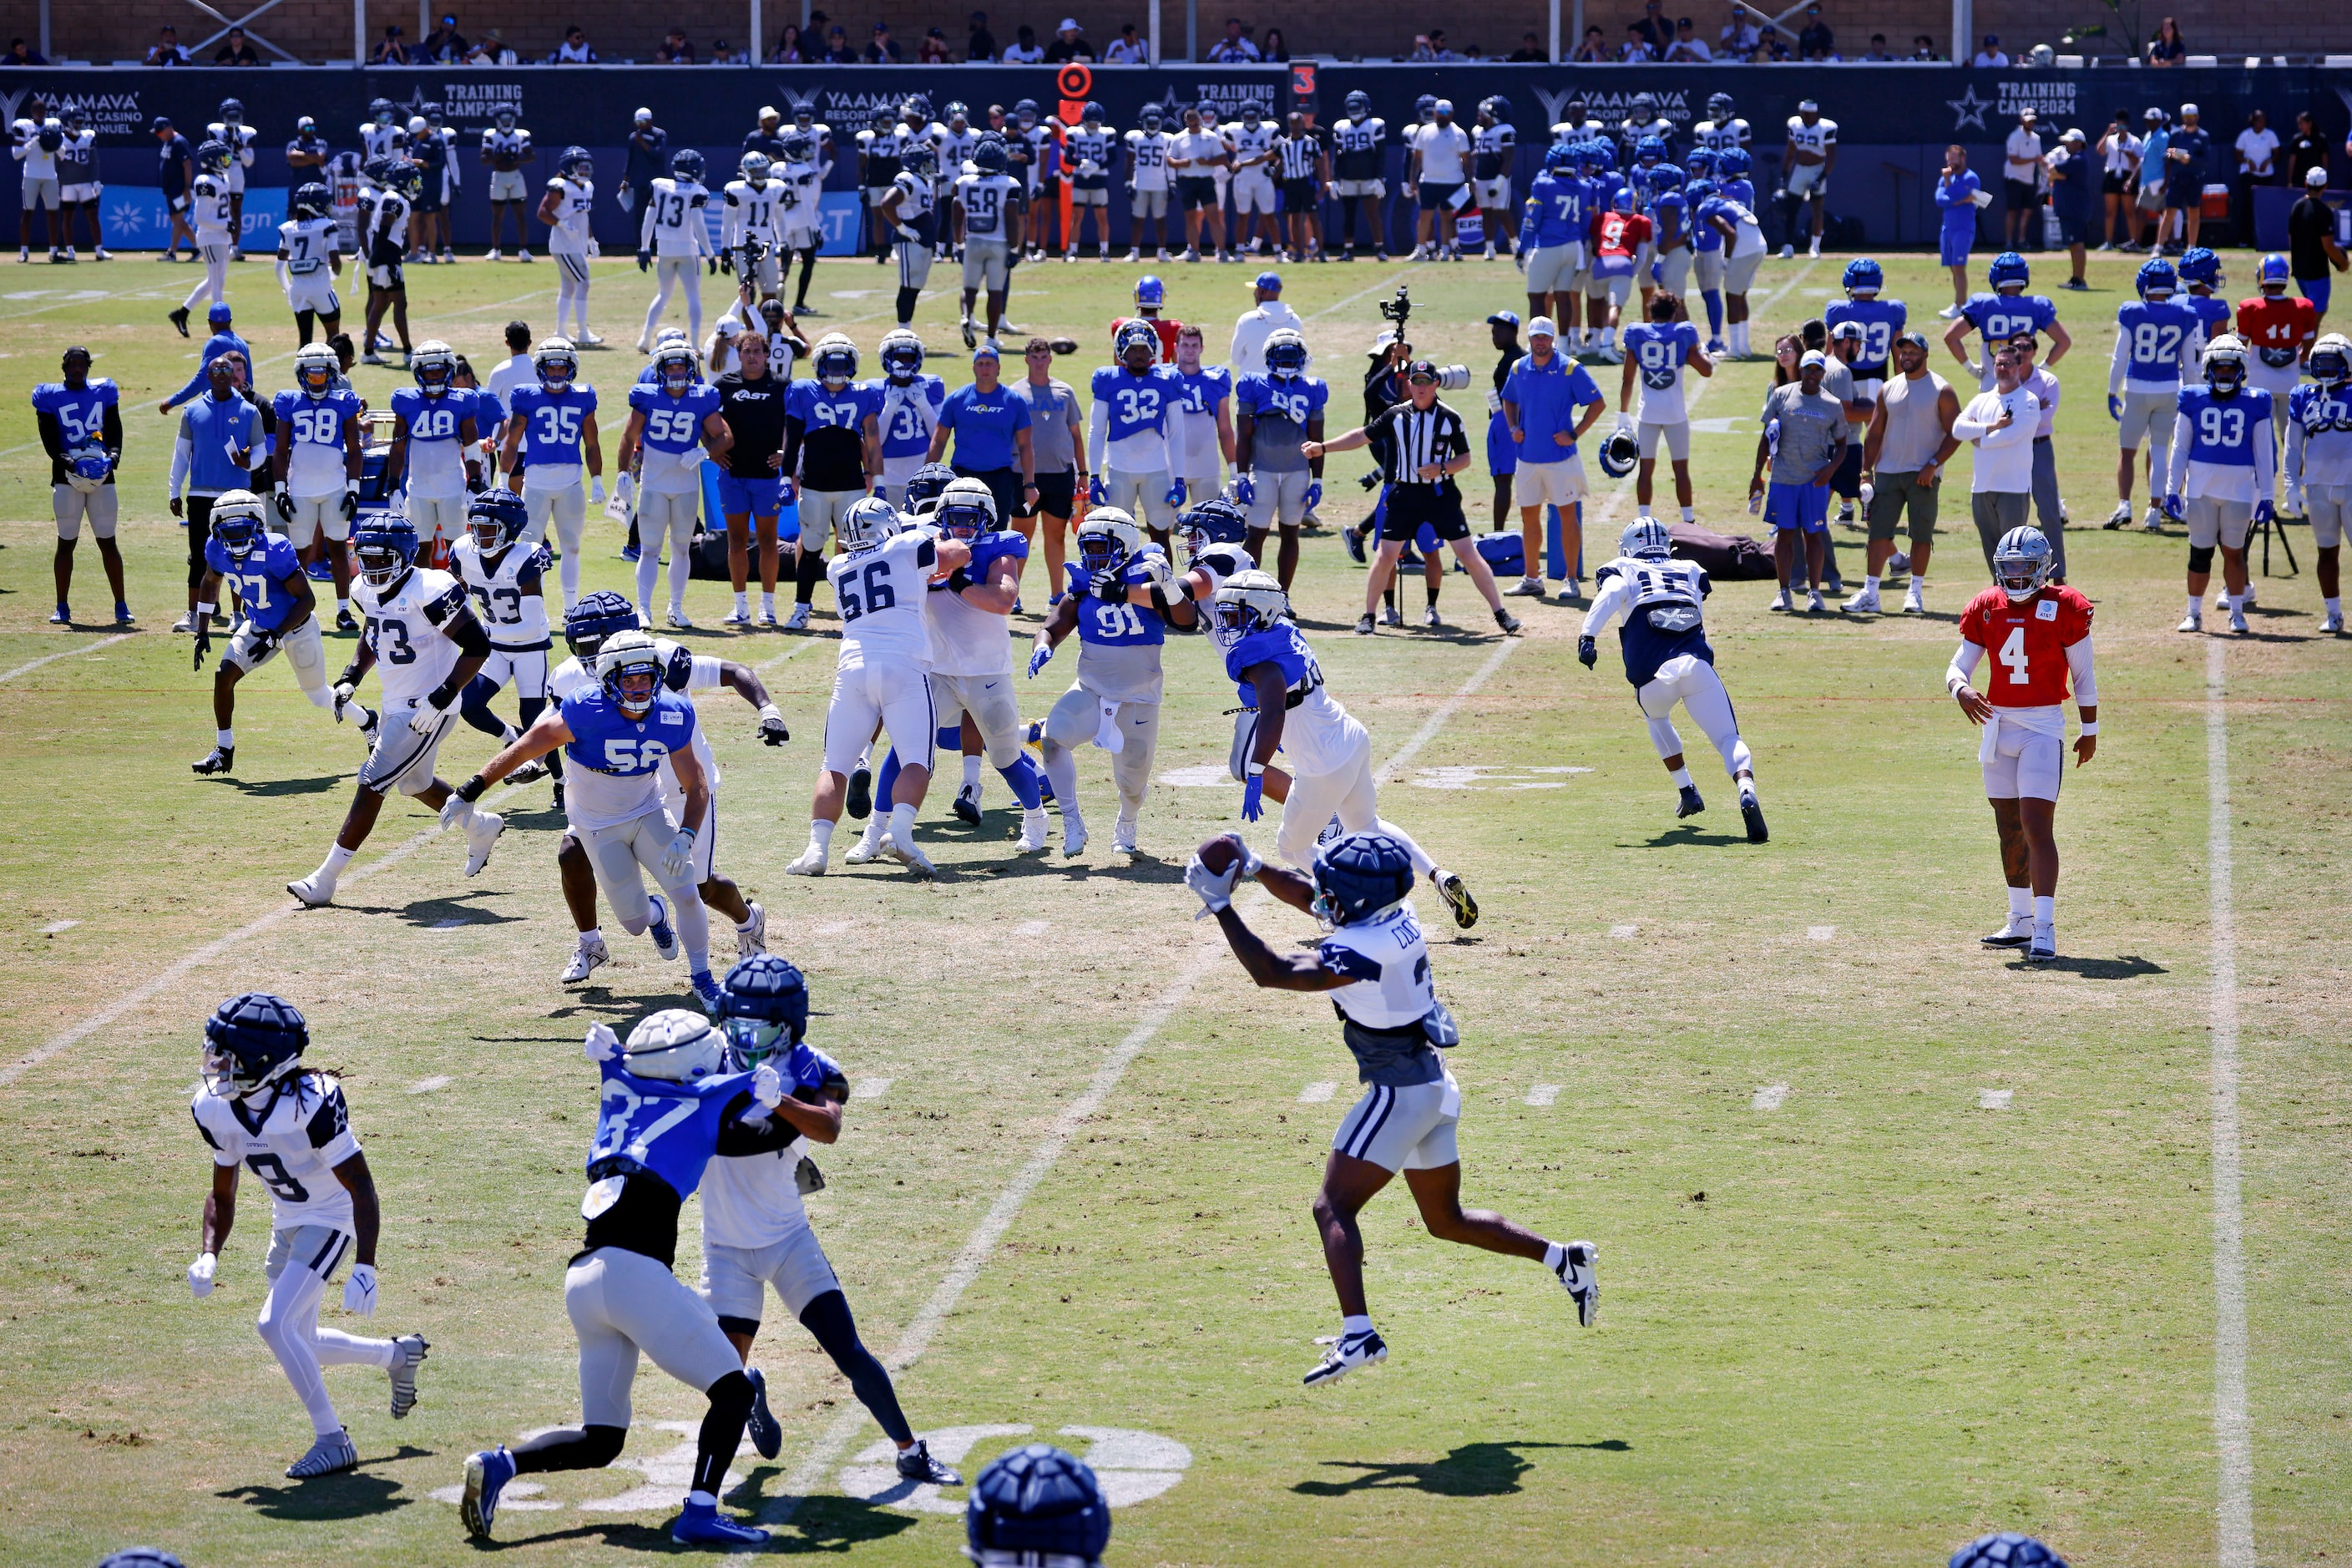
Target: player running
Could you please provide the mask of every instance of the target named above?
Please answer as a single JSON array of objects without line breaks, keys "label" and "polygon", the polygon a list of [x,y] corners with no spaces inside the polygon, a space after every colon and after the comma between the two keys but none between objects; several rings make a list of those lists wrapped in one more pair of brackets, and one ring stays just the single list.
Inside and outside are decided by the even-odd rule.
[{"label": "player running", "polygon": [[2242,636],[2251,632],[2244,613],[2248,584],[2245,546],[2252,523],[2269,523],[2273,516],[2274,459],[2273,395],[2247,384],[2249,354],[2242,339],[2225,334],[2207,345],[2201,357],[2204,386],[2182,388],[2178,396],[2164,506],[2167,516],[2188,523],[2189,547],[2187,578],[2188,614],[2176,631],[2202,632],[2202,595],[2210,583],[2214,549],[2221,547],[2231,630]]},{"label": "player running", "polygon": [[[2098,727],[2090,602],[2073,587],[2049,584],[2053,563],[2049,542],[2039,530],[2028,526],[2011,529],[1996,546],[1994,584],[1970,602],[1961,616],[1961,641],[1947,670],[1947,687],[1970,721],[1985,729],[1979,753],[1986,791],[1995,816],[2009,900],[2009,920],[1981,941],[1988,947],[2022,951],[2027,963],[2048,963],[2056,957],[2053,899],[2060,863],[2054,835],[2054,810],[2064,772],[2063,704],[2071,678],[2080,721],[2074,748],[2077,768],[2093,760]],[[1989,651],[1996,666],[1983,695],[1971,689],[1970,679]]]},{"label": "player running", "polygon": [[[281,536],[267,531],[263,501],[250,491],[236,489],[215,498],[205,553],[205,568],[190,623],[194,639],[193,670],[200,673],[211,647],[211,622],[225,578],[236,581],[241,616],[226,647],[213,683],[217,741],[212,752],[190,767],[199,776],[233,772],[236,743],[233,723],[236,685],[246,676],[284,652],[301,689],[315,707],[331,710],[335,705],[326,677],[324,650],[312,588],[293,547]],[[375,715],[368,712],[362,728],[373,728]]]},{"label": "player running", "polygon": [[2347,521],[2352,521],[2352,339],[2330,332],[2315,342],[2306,363],[2314,382],[2296,387],[2289,398],[2285,468],[2289,504],[2309,518],[2317,553],[2317,574],[2326,611],[2323,631],[2339,636],[2345,629],[2339,577],[2340,548]]},{"label": "player running", "polygon": [[248,1165],[271,1194],[272,1234],[265,1262],[268,1288],[257,1326],[314,1424],[314,1443],[284,1474],[298,1481],[355,1468],[359,1457],[325,1387],[321,1365],[364,1364],[386,1371],[391,1382],[391,1416],[404,1419],[417,1403],[416,1373],[430,1346],[420,1333],[377,1340],[319,1327],[316,1317],[325,1288],[347,1258],[352,1259],[342,1294],[344,1310],[371,1318],[377,1305],[376,1254],[381,1221],[378,1197],[365,1156],[350,1127],[346,1101],[337,1079],[300,1063],[310,1039],[305,1018],[290,1003],[272,994],[245,993],[223,1002],[205,1023],[203,1079],[191,1104],[192,1115],[213,1156],[212,1184],[203,1210],[201,1252],[186,1273],[193,1295],[203,1300],[215,1289],[218,1258],[232,1233],[241,1170]]},{"label": "player running", "polygon": [[298,186],[289,200],[289,216],[278,226],[276,276],[296,323],[299,348],[310,345],[314,330],[329,339],[340,332],[341,303],[333,286],[341,274],[341,226],[333,215],[331,192],[325,184],[314,181]]},{"label": "player running", "polygon": [[1654,744],[1679,793],[1678,820],[1702,813],[1706,805],[1687,769],[1683,742],[1670,718],[1678,701],[1715,744],[1739,795],[1741,813],[1750,844],[1768,843],[1769,831],[1758,800],[1750,751],[1739,731],[1733,706],[1714,667],[1715,655],[1704,631],[1702,604],[1713,587],[1706,573],[1693,563],[1672,559],[1672,536],[1654,519],[1643,518],[1626,529],[1621,539],[1621,555],[1597,572],[1595,599],[1580,630],[1577,657],[1590,669],[1598,662],[1597,637],[1621,613],[1626,617],[1619,635],[1627,679],[1633,686]]},{"label": "player running", "polygon": [[[1344,1321],[1323,1360],[1302,1380],[1309,1390],[1332,1384],[1354,1370],[1385,1361],[1389,1349],[1370,1317],[1363,1277],[1364,1242],[1356,1215],[1402,1170],[1431,1237],[1542,1263],[1570,1295],[1582,1325],[1591,1327],[1598,1312],[1597,1249],[1589,1240],[1556,1244],[1496,1213],[1463,1207],[1456,1138],[1462,1092],[1440,1054],[1461,1037],[1454,1018],[1433,994],[1428,950],[1410,897],[1416,877],[1406,846],[1379,829],[1345,833],[1318,849],[1307,875],[1263,863],[1233,834],[1203,843],[1186,868],[1186,880],[1214,916],[1244,968],[1261,987],[1328,994],[1367,1090],[1339,1126],[1313,1210]],[[1243,877],[1253,876],[1276,899],[1328,924],[1321,941],[1307,952],[1277,952],[1243,921],[1231,900]]]},{"label": "player running", "polygon": [[1055,703],[1039,733],[1044,766],[1065,823],[1065,856],[1081,854],[1088,837],[1077,797],[1076,749],[1088,742],[1109,752],[1120,805],[1114,829],[1114,850],[1137,855],[1139,810],[1149,794],[1161,715],[1167,588],[1173,569],[1160,544],[1148,543],[1131,514],[1115,506],[1092,509],[1076,532],[1078,560],[1066,563],[1065,595],[1034,637],[1026,673],[1034,680],[1073,630],[1081,643],[1074,682]]}]

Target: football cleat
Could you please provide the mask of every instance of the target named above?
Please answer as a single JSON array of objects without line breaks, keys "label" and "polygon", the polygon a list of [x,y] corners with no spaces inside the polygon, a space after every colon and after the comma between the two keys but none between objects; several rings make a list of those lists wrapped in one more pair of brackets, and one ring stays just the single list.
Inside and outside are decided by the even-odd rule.
[{"label": "football cleat", "polygon": [[689,976],[690,986],[707,1015],[713,1018],[719,1016],[722,996],[717,979],[706,969],[692,972]]},{"label": "football cleat", "polygon": [[670,919],[667,902],[660,894],[652,894],[648,896],[649,916],[647,931],[660,956],[666,961],[675,960],[679,955],[680,946]]},{"label": "football cleat", "polygon": [[356,1468],[359,1457],[345,1429],[332,1436],[317,1437],[309,1451],[283,1472],[288,1479],[307,1479]]},{"label": "football cleat", "polygon": [[229,773],[233,770],[234,747],[216,745],[206,758],[190,764],[193,773],[199,775],[208,775]]},{"label": "football cleat", "polygon": [[1680,786],[1676,819],[1685,818],[1703,813],[1706,808],[1704,800],[1695,785]]},{"label": "football cleat", "polygon": [[671,1522],[668,1532],[673,1542],[679,1544],[742,1545],[762,1545],[770,1539],[766,1531],[737,1523],[718,1514],[715,1504],[698,1504],[688,1500],[683,1506],[681,1513]]},{"label": "football cleat", "polygon": [[1507,636],[1518,634],[1522,628],[1522,623],[1507,609],[1498,608],[1494,611],[1494,618],[1499,629]]},{"label": "football cleat", "polygon": [[2192,613],[2185,617],[2176,627],[2176,633],[2200,633],[2202,628],[2201,616]]},{"label": "football cleat", "polygon": [[1385,1361],[1388,1352],[1384,1342],[1375,1330],[1358,1333],[1339,1335],[1331,1342],[1322,1362],[1303,1377],[1304,1386],[1311,1390],[1330,1385],[1358,1368],[1373,1365]]},{"label": "football cleat", "polygon": [[803,603],[795,605],[789,613],[783,627],[789,630],[805,630],[810,624],[812,605]]},{"label": "football cleat", "polygon": [[668,611],[667,616],[667,625],[674,629],[693,629],[695,625],[684,610],[680,608],[673,608]]},{"label": "football cleat", "polygon": [[1027,854],[1038,852],[1046,848],[1048,844],[1046,813],[1041,808],[1024,813],[1023,829],[1016,846],[1016,854]]},{"label": "football cleat", "polygon": [[1351,560],[1359,565],[1369,565],[1363,534],[1355,529],[1341,529],[1341,534],[1345,547]]},{"label": "football cleat", "polygon": [[[190,310],[185,306],[174,309],[167,314],[171,324],[182,338],[185,339],[191,336],[188,327],[190,317]],[[20,260],[25,258],[20,256]]]},{"label": "football cleat", "polygon": [[911,870],[920,879],[928,879],[936,876],[936,868],[922,850],[909,840],[902,840],[894,830],[886,835],[884,845],[885,852],[892,858]]},{"label": "football cleat", "polygon": [[1478,905],[1461,877],[1441,868],[1432,871],[1433,880],[1441,896],[1451,910],[1457,928],[1466,930],[1475,925],[1479,916]]},{"label": "football cleat", "polygon": [[1740,808],[1749,843],[1761,845],[1769,841],[1769,834],[1759,802],[1753,794],[1742,795]]},{"label": "football cleat", "polygon": [[610,952],[602,938],[583,936],[560,976],[560,984],[572,984],[584,981],[594,969],[612,961]]},{"label": "football cleat", "polygon": [[960,1473],[933,1457],[929,1450],[926,1440],[919,1438],[911,1447],[898,1451],[895,1459],[897,1474],[903,1479],[945,1487],[963,1485]]},{"label": "football cleat", "polygon": [[1375,634],[1374,616],[1368,612],[1360,616],[1354,628],[1357,635],[1369,637]]},{"label": "football cleat", "polygon": [[1137,845],[1138,824],[1135,819],[1122,815],[1114,821],[1113,847],[1115,852],[1130,855],[1139,853]]},{"label": "football cleat", "polygon": [[505,818],[497,813],[477,812],[466,826],[468,852],[465,874],[468,878],[477,876],[485,867],[493,848],[505,828]]},{"label": "football cleat", "polygon": [[747,627],[751,625],[751,618],[746,611],[739,609],[730,609],[721,619],[719,625],[724,628],[739,628]]},{"label": "football cleat", "polygon": [[863,821],[870,816],[872,808],[872,773],[870,768],[861,765],[853,770],[847,784],[845,808],[850,818]]},{"label": "football cleat", "polygon": [[411,1333],[396,1337],[393,1342],[400,1357],[388,1370],[391,1386],[390,1413],[394,1420],[404,1419],[417,1404],[416,1370],[426,1358],[429,1344],[421,1334]]},{"label": "football cleat", "polygon": [[361,630],[360,623],[352,615],[347,608],[338,611],[336,622],[337,632],[355,634]]},{"label": "football cleat", "polygon": [[2048,963],[2055,960],[2054,930],[2036,929],[2024,952],[2024,961],[2030,964]]},{"label": "football cleat", "polygon": [[1065,833],[1063,849],[1065,856],[1074,858],[1083,853],[1088,843],[1088,835],[1083,819],[1066,810],[1064,816]]},{"label": "football cleat", "polygon": [[509,1451],[502,1446],[498,1448],[475,1452],[465,1463],[463,1495],[460,1503],[461,1517],[470,1536],[479,1539],[489,1538],[502,1489],[512,1479],[518,1468]]},{"label": "football cleat", "polygon": [[880,858],[882,851],[882,839],[886,826],[881,820],[869,820],[868,828],[845,854],[845,864],[856,866],[866,865]]},{"label": "football cleat", "polygon": [[736,942],[739,959],[753,957],[766,952],[764,942],[765,927],[765,912],[763,907],[755,900],[748,902],[749,921],[736,930]]},{"label": "football cleat", "polygon": [[1591,1327],[1598,1317],[1600,1289],[1597,1278],[1597,1247],[1588,1240],[1563,1244],[1563,1258],[1555,1273],[1563,1288],[1570,1293],[1576,1305],[1580,1326]]},{"label": "football cleat", "polygon": [[2132,520],[2135,510],[2128,500],[2119,501],[2117,506],[2103,525],[2104,530],[2114,531],[2126,527]]},{"label": "football cleat", "polygon": [[783,1435],[782,1429],[769,1407],[764,1373],[757,1368],[747,1369],[746,1375],[753,1388],[754,1399],[746,1431],[756,1450],[762,1458],[772,1460],[780,1455]]},{"label": "football cleat", "polygon": [[976,783],[961,787],[952,804],[953,813],[958,819],[975,826],[981,825],[982,817],[979,802],[981,795],[980,787]]},{"label": "football cleat", "polygon": [[331,903],[334,890],[333,883],[321,878],[314,873],[311,877],[286,884],[287,890],[307,907],[313,908],[324,907]]},{"label": "football cleat", "polygon": [[2030,921],[2021,921],[2013,916],[2003,927],[1980,938],[1980,944],[1986,947],[2000,949],[2022,949],[2031,942],[2032,929]]}]

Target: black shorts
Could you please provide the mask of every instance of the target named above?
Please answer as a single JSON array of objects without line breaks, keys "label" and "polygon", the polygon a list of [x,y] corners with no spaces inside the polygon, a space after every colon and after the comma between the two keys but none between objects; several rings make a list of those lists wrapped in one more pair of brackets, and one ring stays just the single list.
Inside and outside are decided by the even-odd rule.
[{"label": "black shorts", "polygon": [[957,477],[977,479],[988,486],[997,504],[1000,522],[1007,521],[1021,511],[1024,497],[1022,482],[1017,470],[1010,467],[986,470],[973,470],[956,465],[953,469]]},{"label": "black shorts", "polygon": [[1181,209],[1188,212],[1198,209],[1214,208],[1218,206],[1216,185],[1213,176],[1180,175],[1177,179],[1177,191]]},{"label": "black shorts", "polygon": [[1042,514],[1066,520],[1073,516],[1076,490],[1075,473],[1069,469],[1058,473],[1041,471],[1034,476],[1039,494],[1035,510],[1027,515]]},{"label": "black shorts", "polygon": [[1319,184],[1312,177],[1282,181],[1280,190],[1283,211],[1293,214],[1314,214],[1319,204]]},{"label": "black shorts", "polygon": [[2132,189],[2129,176],[2122,172],[2109,171],[2104,174],[2102,184],[2103,195],[2126,195]]},{"label": "black shorts", "polygon": [[2039,205],[2039,196],[2033,183],[2004,178],[2006,210],[2013,211],[2032,209]]},{"label": "black shorts", "polygon": [[1437,209],[1445,207],[1456,194],[1464,189],[1464,183],[1438,184],[1424,182],[1418,186],[1419,205],[1423,209]]},{"label": "black shorts", "polygon": [[1389,487],[1380,535],[1382,542],[1409,542],[1415,538],[1423,523],[1429,525],[1442,542],[1470,537],[1458,489],[1452,486],[1395,485]]},{"label": "black shorts", "polygon": [[1849,440],[1845,447],[1844,454],[1830,482],[1831,492],[1843,499],[1852,500],[1859,498],[1862,471],[1862,443]]},{"label": "black shorts", "polygon": [[412,215],[432,216],[441,213],[445,207],[437,188],[438,180],[429,181],[410,204]]}]

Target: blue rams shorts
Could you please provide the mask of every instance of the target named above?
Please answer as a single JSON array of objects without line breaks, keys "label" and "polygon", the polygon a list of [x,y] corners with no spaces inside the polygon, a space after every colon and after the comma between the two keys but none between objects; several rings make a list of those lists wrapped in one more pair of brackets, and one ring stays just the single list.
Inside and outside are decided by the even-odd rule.
[{"label": "blue rams shorts", "polygon": [[778,513],[782,477],[739,478],[722,470],[717,479],[721,516],[742,516],[748,514],[760,518],[772,517]]},{"label": "blue rams shorts", "polygon": [[2303,297],[2311,302],[2316,312],[2324,316],[2329,307],[2332,280],[2326,277],[2306,279],[2299,279],[2295,280],[2296,286]]},{"label": "blue rams shorts", "polygon": [[1776,480],[1769,483],[1762,516],[1767,524],[1776,530],[1790,530],[1804,532],[1825,531],[1830,491],[1829,485],[1786,485]]},{"label": "blue rams shorts", "polygon": [[1968,208],[1969,221],[1964,229],[1948,224],[1941,231],[1939,254],[1941,264],[1948,267],[1965,266],[1969,261],[1975,234],[1975,207]]},{"label": "blue rams shorts", "polygon": [[1515,474],[1518,460],[1517,447],[1511,440],[1507,420],[1502,412],[1498,410],[1491,415],[1486,439],[1486,465],[1490,475],[1499,476]]}]

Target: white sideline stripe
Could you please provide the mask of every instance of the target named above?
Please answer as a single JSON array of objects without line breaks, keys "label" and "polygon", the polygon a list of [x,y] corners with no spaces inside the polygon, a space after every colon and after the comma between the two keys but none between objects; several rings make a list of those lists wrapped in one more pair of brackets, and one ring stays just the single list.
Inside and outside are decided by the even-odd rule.
[{"label": "white sideline stripe", "polygon": [[2008,1089],[1997,1089],[1986,1088],[1978,1089],[1978,1106],[1979,1110],[2006,1110],[2011,1106],[2014,1091]]},{"label": "white sideline stripe", "polygon": [[1784,1083],[1757,1088],[1751,1099],[1751,1110],[1762,1111],[1777,1110],[1783,1104],[1790,1091],[1790,1087]]},{"label": "white sideline stripe", "polygon": [[[1023,1208],[1081,1127],[1106,1101],[1135,1058],[1176,1012],[1224,949],[1223,943],[1203,943],[1098,1068],[1087,1089],[1063,1110],[1028,1160],[972,1232],[928,1301],[912,1318],[886,1359],[893,1373],[903,1372],[920,1358]],[[783,1489],[761,1512],[758,1522],[777,1527],[791,1522],[802,1502],[836,1464],[872,1418],[860,1405],[843,1409],[792,1472]],[[1506,639],[1405,743],[1376,770],[1375,778],[1383,781],[1421,750],[1449,718],[1502,665],[1521,639]],[[1262,890],[1255,890],[1257,904],[1267,900]]]},{"label": "white sideline stripe", "polygon": [[120,633],[37,658],[0,674],[0,684],[5,684],[30,672],[56,661],[96,650],[130,638],[137,633]]},{"label": "white sideline stripe", "polygon": [[410,1086],[405,1092],[411,1095],[420,1095],[436,1091],[448,1086],[454,1080],[450,1076],[441,1075],[428,1078]]},{"label": "white sideline stripe", "polygon": [[1538,1084],[1531,1087],[1523,1103],[1532,1107],[1548,1107],[1553,1105],[1561,1090],[1562,1086],[1554,1084]]},{"label": "white sideline stripe", "polygon": [[1029,921],[1022,923],[1014,929],[1013,935],[1017,938],[1033,938],[1044,935],[1049,929],[1049,922],[1043,921]]},{"label": "white sideline stripe", "polygon": [[1321,1080],[1305,1084],[1297,1097],[1297,1102],[1303,1104],[1326,1102],[1333,1099],[1338,1086],[1334,1080]]},{"label": "white sideline stripe", "polygon": [[[149,1000],[164,992],[203,964],[305,910],[289,895],[289,902],[183,956],[142,984],[0,1069],[0,1089],[15,1083],[24,1073],[114,1024]],[[350,871],[339,879],[339,888],[365,879],[409,858],[444,832],[436,822],[371,863]],[[480,804],[492,807],[519,792],[519,785],[503,790]]]},{"label": "white sideline stripe", "polygon": [[2217,1511],[2217,1560],[2221,1568],[2255,1568],[2252,1494],[2252,1464],[2247,1387],[2247,1342],[2238,1090],[2240,1030],[2232,897],[2232,859],[2224,644],[2217,640],[2208,646],[2206,724],[2209,795],[2209,892],[2211,936],[2211,1091],[2213,1279],[2216,1300],[2214,1426],[2219,1453]]},{"label": "white sideline stripe", "polygon": [[1837,931],[1837,927],[1833,925],[1817,925],[1809,927],[1807,932],[1809,940],[1819,942],[1828,942],[1833,940]]}]

